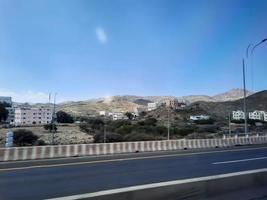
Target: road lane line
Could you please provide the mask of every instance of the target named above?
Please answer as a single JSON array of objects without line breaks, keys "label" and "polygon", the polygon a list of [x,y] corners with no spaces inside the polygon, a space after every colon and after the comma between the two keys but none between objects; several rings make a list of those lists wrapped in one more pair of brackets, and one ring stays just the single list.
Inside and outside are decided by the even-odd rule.
[{"label": "road lane line", "polygon": [[267,159],[267,157],[259,157],[255,158],[250,158],[246,159],[234,160],[227,161],[217,162],[211,163],[216,165],[219,164],[226,164],[230,163],[245,162],[249,161],[260,160]]},{"label": "road lane line", "polygon": [[214,175],[202,177],[186,179],[170,181],[141,185],[126,187],[108,190],[106,190],[90,193],[81,194],[62,197],[53,198],[45,199],[48,200],[76,200],[95,197],[99,197],[107,195],[117,194],[122,193],[135,191],[140,190],[148,189],[157,188],[175,185],[205,181],[215,180],[220,179],[236,176],[246,175],[258,173],[267,172],[267,168],[263,168],[261,169],[251,170],[236,172],[224,174]]},{"label": "road lane line", "polygon": [[110,162],[118,162],[135,160],[152,159],[156,158],[175,157],[184,156],[199,155],[203,154],[203,155],[207,154],[218,153],[224,153],[231,152],[246,151],[262,149],[266,149],[267,147],[260,147],[258,148],[236,149],[224,150],[213,151],[201,152],[183,153],[177,154],[157,155],[145,156],[129,158],[120,158],[103,160],[87,161],[67,163],[53,164],[49,164],[30,166],[18,167],[8,168],[4,168],[0,169],[0,172],[7,171],[22,170],[38,168],[60,167],[63,166],[71,166],[89,164],[107,163]]}]

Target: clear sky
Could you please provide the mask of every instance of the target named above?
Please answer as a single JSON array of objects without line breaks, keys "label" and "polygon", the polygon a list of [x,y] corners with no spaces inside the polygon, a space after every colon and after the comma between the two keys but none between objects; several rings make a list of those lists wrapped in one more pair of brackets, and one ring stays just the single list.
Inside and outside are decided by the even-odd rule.
[{"label": "clear sky", "polygon": [[[0,95],[12,95],[16,101],[44,102],[48,100],[49,91],[58,93],[59,101],[72,100],[82,100],[96,97],[127,94],[136,95],[171,95],[180,96],[194,94],[200,94],[213,95],[234,88],[242,87],[242,58],[249,43],[255,43],[267,37],[267,1],[259,0],[92,0],[0,0]],[[247,61],[248,89],[262,90],[267,88],[267,42],[256,50],[251,66],[251,59]],[[253,70],[254,87],[251,76]]]}]

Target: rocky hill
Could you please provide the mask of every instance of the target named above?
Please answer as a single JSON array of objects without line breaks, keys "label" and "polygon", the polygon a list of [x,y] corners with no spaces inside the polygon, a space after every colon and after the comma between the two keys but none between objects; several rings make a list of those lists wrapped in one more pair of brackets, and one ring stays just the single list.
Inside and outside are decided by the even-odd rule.
[{"label": "rocky hill", "polygon": [[[193,95],[180,97],[168,96],[136,96],[132,95],[116,96],[87,100],[88,101],[68,102],[58,104],[57,109],[66,111],[74,115],[85,116],[92,115],[90,116],[97,115],[102,109],[109,112],[116,111],[128,112],[127,111],[133,112],[136,108],[143,108],[150,102],[155,102],[162,103],[168,99],[172,99],[177,98],[180,100],[184,101],[188,104],[192,104],[192,103],[201,101],[202,102],[216,102],[233,101],[239,99],[243,97],[243,89],[233,89],[227,92],[213,96],[201,95]],[[252,94],[252,92],[247,91],[248,95]]]},{"label": "rocky hill", "polygon": [[[243,99],[239,99],[234,101],[218,102],[204,102],[204,101],[191,104],[190,107],[194,107],[197,106],[201,109],[207,111],[208,113],[213,114],[220,117],[225,117],[229,115],[233,110],[243,110]],[[247,97],[247,110],[249,111],[258,110],[262,110],[267,111],[267,90],[263,90],[265,91],[258,92],[254,94]]]},{"label": "rocky hill", "polygon": [[[243,89],[238,88],[234,88],[226,92],[218,94],[213,96],[203,95],[196,95],[184,96],[183,99],[184,99],[190,103],[199,102],[197,101],[212,102],[217,102],[234,101],[243,98]],[[249,96],[253,94],[253,92],[249,91],[245,91],[247,92],[247,96]]]}]

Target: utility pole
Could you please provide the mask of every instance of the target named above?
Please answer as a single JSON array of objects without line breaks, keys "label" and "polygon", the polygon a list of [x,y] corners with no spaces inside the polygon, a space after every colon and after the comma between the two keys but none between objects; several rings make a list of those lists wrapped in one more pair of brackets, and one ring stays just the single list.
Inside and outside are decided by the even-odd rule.
[{"label": "utility pole", "polygon": [[104,119],[104,134],[103,143],[106,143],[106,124]]},{"label": "utility pole", "polygon": [[229,113],[229,122],[228,120],[229,124],[229,137],[231,137],[231,113]]},{"label": "utility pole", "polygon": [[245,62],[243,58],[242,62],[243,66],[243,87],[244,97],[243,102],[244,116],[245,120],[244,118],[245,124],[245,134],[247,137],[248,132],[247,119],[247,114],[246,99],[246,86],[245,71]]},{"label": "utility pole", "polygon": [[56,108],[55,110],[56,106],[56,99],[57,93],[55,93],[54,98],[53,112],[52,117],[52,145],[54,145],[54,139],[56,131],[56,110],[55,112]]},{"label": "utility pole", "polygon": [[170,104],[167,109],[168,109],[167,112],[168,110],[168,120],[167,129],[168,131],[167,136],[167,140],[171,139],[170,138],[170,118],[169,120],[170,116],[169,115],[170,115],[169,111],[170,107]]}]

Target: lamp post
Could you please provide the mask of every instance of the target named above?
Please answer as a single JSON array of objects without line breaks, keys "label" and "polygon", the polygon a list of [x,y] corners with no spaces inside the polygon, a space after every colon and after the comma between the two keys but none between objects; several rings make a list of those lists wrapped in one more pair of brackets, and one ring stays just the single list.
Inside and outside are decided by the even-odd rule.
[{"label": "lamp post", "polygon": [[246,137],[248,133],[247,118],[247,114],[246,99],[246,83],[245,68],[245,64],[244,57],[242,61],[243,67],[242,65],[243,69],[243,89],[244,95],[243,102],[244,116],[245,120],[244,118],[245,124],[245,133]]},{"label": "lamp post", "polygon": [[251,51],[252,56],[254,52],[257,47],[263,43],[267,41],[267,38],[264,39],[260,41],[260,42],[253,46],[252,50]]},{"label": "lamp post", "polygon": [[168,109],[168,124],[167,127],[168,131],[167,136],[167,140],[171,139],[170,138],[170,116],[169,115],[170,115],[169,111],[170,107],[170,104],[167,109]]},{"label": "lamp post", "polygon": [[56,108],[55,110],[56,106],[56,99],[57,93],[55,93],[54,100],[53,110],[52,121],[52,145],[54,145],[54,138],[56,130],[56,123],[55,125],[56,121],[56,110],[55,112]]},{"label": "lamp post", "polygon": [[106,123],[104,119],[104,131],[103,129],[104,132],[103,143],[106,143]]},{"label": "lamp post", "polygon": [[[245,62],[244,57],[242,61],[243,75],[243,83],[244,97],[243,106],[245,117],[245,134],[247,137],[248,132],[247,119],[247,113],[246,96],[246,81],[245,66]],[[251,54],[253,57],[255,49],[260,45],[265,42],[267,41],[267,38],[266,38],[262,40],[255,45],[254,46],[250,43],[247,48],[246,51],[246,58],[248,59],[249,52],[249,48],[253,46],[252,51],[251,49]]]}]

